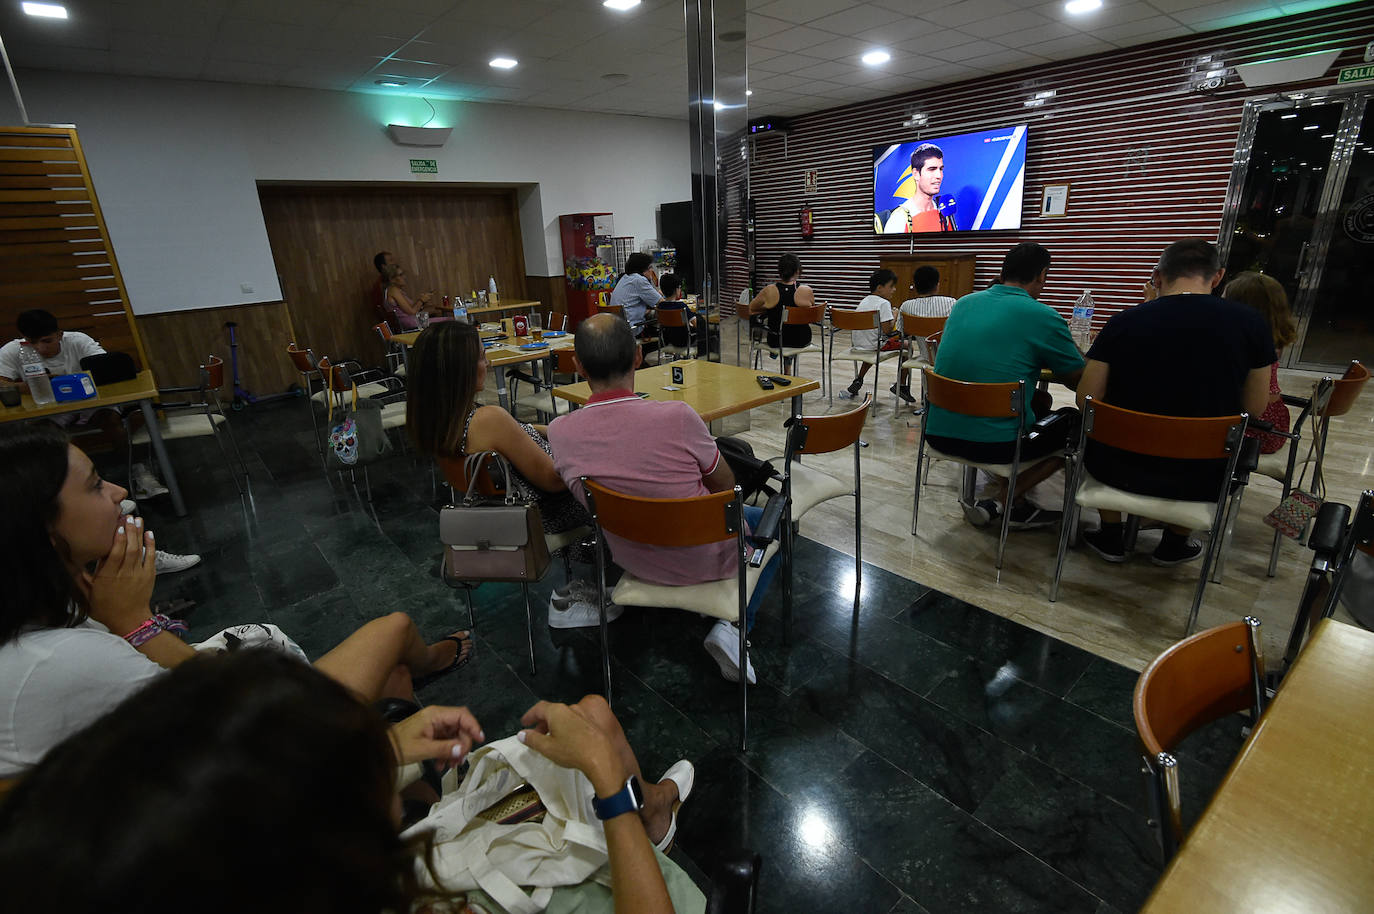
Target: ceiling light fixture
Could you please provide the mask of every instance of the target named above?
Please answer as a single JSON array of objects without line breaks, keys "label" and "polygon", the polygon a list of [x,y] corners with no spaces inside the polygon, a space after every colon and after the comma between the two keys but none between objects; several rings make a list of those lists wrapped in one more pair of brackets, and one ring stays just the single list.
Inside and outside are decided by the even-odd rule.
[{"label": "ceiling light fixture", "polygon": [[861,56],[861,62],[868,66],[878,66],[887,63],[892,57],[888,51],[880,49],[875,49],[866,53]]},{"label": "ceiling light fixture", "polygon": [[389,79],[379,79],[375,81],[375,85],[386,87],[393,87],[397,88],[406,86],[407,82],[401,80]]},{"label": "ceiling light fixture", "polygon": [[31,16],[46,18],[67,19],[69,14],[64,6],[55,4],[32,2],[22,2],[22,11]]},{"label": "ceiling light fixture", "polygon": [[747,89],[746,92],[746,96],[748,97],[753,95],[753,91]]},{"label": "ceiling light fixture", "polygon": [[622,12],[632,9],[640,4],[641,0],[603,0],[603,6],[613,10]]},{"label": "ceiling light fixture", "polygon": [[1065,4],[1064,8],[1066,12],[1072,15],[1082,15],[1096,10],[1102,7],[1102,0],[1069,0]]},{"label": "ceiling light fixture", "polygon": [[1289,113],[1281,115],[1281,119],[1294,119],[1298,117],[1298,113]]},{"label": "ceiling light fixture", "polygon": [[514,68],[518,65],[518,60],[511,58],[498,56],[489,61],[489,66],[498,69],[506,70]]},{"label": "ceiling light fixture", "polygon": [[1311,131],[1315,130],[1320,129],[1320,124],[1310,124],[1306,125],[1302,128],[1305,131]]}]

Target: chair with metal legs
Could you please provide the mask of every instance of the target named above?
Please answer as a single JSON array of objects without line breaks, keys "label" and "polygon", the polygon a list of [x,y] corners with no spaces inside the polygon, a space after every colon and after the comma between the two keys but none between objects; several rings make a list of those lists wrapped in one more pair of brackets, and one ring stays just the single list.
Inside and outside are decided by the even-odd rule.
[{"label": "chair with metal legs", "polygon": [[1250,615],[1243,620],[1209,629],[1177,643],[1156,658],[1139,677],[1133,696],[1133,713],[1140,744],[1147,795],[1148,823],[1156,834],[1166,864],[1184,840],[1179,769],[1173,752],[1182,739],[1205,724],[1247,709],[1252,713],[1251,725],[1258,722],[1266,701],[1263,646],[1260,620]]},{"label": "chair with metal legs", "polygon": [[[219,397],[218,392],[225,384],[224,362],[212,354],[199,368],[201,384],[186,387],[160,388],[158,392],[158,409],[165,417],[159,421],[159,434],[164,441],[207,436],[213,437],[240,493],[244,491],[221,436],[221,431],[228,436],[244,480],[248,478],[248,470]],[[129,422],[133,415],[142,415],[130,413],[124,416],[128,446],[128,463],[131,468],[133,447],[150,443],[151,437],[146,427],[129,432]],[[198,400],[173,401],[167,398],[179,394],[199,394]]]},{"label": "chair with metal legs", "polygon": [[[675,359],[680,357],[693,358],[693,334],[689,325],[689,319],[685,308],[671,308],[659,307],[658,312],[658,321],[659,353],[660,361],[665,355]],[[666,336],[669,329],[682,331],[686,339],[684,344],[669,343]]]},{"label": "chair with metal legs", "polygon": [[[926,317],[914,315],[901,311],[898,315],[899,327],[903,342],[903,359],[899,367],[903,372],[917,369],[934,368],[934,351],[929,342],[931,337],[942,333],[947,317]],[[901,383],[899,370],[898,385],[899,389]]]},{"label": "chair with metal legs", "polygon": [[[1049,601],[1056,601],[1071,532],[1076,529],[1078,511],[1085,506],[1210,532],[1184,635],[1194,627],[1213,564],[1221,562],[1229,521],[1237,511],[1248,473],[1238,465],[1249,415],[1198,418],[1164,416],[1128,410],[1086,397],[1078,444],[1072,455],[1066,484],[1061,536]],[[1176,460],[1213,460],[1224,466],[1215,501],[1192,501],[1143,495],[1106,485],[1093,477],[1084,466],[1084,453],[1089,441],[1130,453]]]},{"label": "chair with metal legs", "polygon": [[884,350],[881,328],[881,313],[877,311],[862,311],[831,308],[831,327],[837,331],[848,331],[852,334],[856,331],[873,331],[878,339],[873,349],[852,348],[837,352],[832,338],[826,373],[826,378],[830,386],[831,398],[833,403],[833,364],[835,360],[867,364],[873,367],[873,398],[875,402],[878,398],[880,367],[881,363],[901,356],[900,349]]},{"label": "chair with metal legs", "polygon": [[[597,528],[597,561],[601,616],[600,634],[606,697],[611,700],[610,652],[605,609],[608,597],[605,578],[607,533],[637,543],[668,549],[735,541],[741,557],[751,540],[745,536],[742,490],[737,486],[732,490],[689,498],[664,499],[629,496],[582,477],[587,504]],[[774,539],[747,560],[741,559],[730,577],[690,585],[672,586],[648,582],[626,571],[609,596],[617,604],[678,609],[737,624],[739,644],[740,751],[746,750],[748,709],[748,648],[745,626],[748,605],[763,568],[780,547]]]},{"label": "chair with metal legs", "polygon": [[[803,326],[814,327],[821,324],[821,329],[814,331],[812,341],[805,346],[795,347],[782,345],[776,346],[769,344],[766,338],[756,341],[752,344],[754,369],[760,369],[762,355],[767,354],[779,359],[783,374],[799,375],[800,355],[813,352],[820,353],[823,365],[825,360],[825,332],[823,328],[826,306],[819,304],[808,306],[798,305],[784,310],[780,324],[782,328]],[[822,374],[823,396],[825,392],[826,375]],[[784,337],[787,332],[784,328],[781,332]]]}]

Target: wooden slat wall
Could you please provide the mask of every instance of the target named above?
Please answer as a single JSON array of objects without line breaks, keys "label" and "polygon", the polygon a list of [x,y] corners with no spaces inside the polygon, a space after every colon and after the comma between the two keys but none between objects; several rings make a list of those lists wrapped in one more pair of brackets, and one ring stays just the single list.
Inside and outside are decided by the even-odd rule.
[{"label": "wooden slat wall", "polygon": [[[1025,239],[1046,245],[1054,259],[1043,300],[1067,312],[1083,289],[1092,288],[1100,316],[1134,305],[1161,249],[1183,236],[1217,237],[1244,103],[1251,96],[1334,84],[1336,68],[1358,64],[1374,27],[1374,4],[1364,3],[1080,59],[839,108],[797,118],[791,136],[758,140],[750,176],[756,207],[760,278],[767,280],[780,253],[796,252],[819,299],[853,303],[866,293],[866,279],[884,254],[907,253],[912,236],[918,255],[977,254],[976,285],[982,289],[995,277],[1007,248]],[[1019,124],[1029,124],[1025,209],[1021,231],[878,237],[872,230],[872,146],[916,138],[902,122],[914,108],[931,118],[921,135],[927,138]],[[1324,50],[1344,51],[1328,75],[1310,84],[1248,90],[1233,76],[1225,89],[1204,95],[1188,89],[1199,56],[1217,53],[1228,66]],[[1037,212],[1045,184],[1071,184],[1066,218],[1041,218]],[[812,204],[817,224],[813,240],[801,239],[796,212],[804,202]],[[1047,89],[1059,92],[1043,109],[1026,109],[1022,103],[1035,92]],[[818,194],[803,195],[803,170],[819,169]]]},{"label": "wooden slat wall", "polygon": [[138,316],[137,324],[160,383],[166,387],[198,384],[198,367],[210,354],[220,357],[226,363],[226,387],[220,393],[227,400],[231,395],[232,380],[229,370],[231,355],[226,321],[235,321],[242,383],[252,393],[259,396],[282,392],[301,381],[284,356],[286,347],[293,338],[290,316],[285,302],[271,302],[159,313]]},{"label": "wooden slat wall", "polygon": [[143,367],[149,366],[128,302],[128,298],[76,131],[69,128],[31,127],[1,127],[0,132],[0,277],[0,343],[14,337],[17,314],[38,307],[54,313],[62,329],[85,332],[99,341],[107,350],[127,352]]},{"label": "wooden slat wall", "polygon": [[273,257],[299,344],[335,358],[356,358],[368,365],[381,362],[383,347],[372,328],[378,320],[372,306],[378,295],[378,276],[371,260],[380,249],[391,250],[405,270],[411,291],[433,290],[437,297],[460,290],[464,294],[484,288],[493,273],[503,296],[525,298],[527,289],[515,191],[441,187],[367,187],[352,185],[259,185],[259,194]]}]

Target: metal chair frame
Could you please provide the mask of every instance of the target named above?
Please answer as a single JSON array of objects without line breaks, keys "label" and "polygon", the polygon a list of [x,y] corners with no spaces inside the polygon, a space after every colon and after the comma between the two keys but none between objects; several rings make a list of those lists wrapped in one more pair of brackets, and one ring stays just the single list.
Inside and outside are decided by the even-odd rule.
[{"label": "metal chair frame", "polygon": [[[878,399],[880,368],[882,363],[901,356],[901,350],[883,351],[883,345],[881,312],[877,310],[871,311],[858,311],[854,309],[838,309],[830,308],[831,333],[829,358],[826,364],[825,378],[830,390],[830,402],[833,406],[833,362],[837,360],[854,362],[856,365],[865,361],[869,350],[861,350],[852,345],[852,333],[857,330],[871,329],[877,333],[878,339],[872,352],[873,388],[873,399],[875,403]],[[836,356],[834,334],[841,331],[848,331],[851,335],[850,352]],[[853,316],[853,326],[847,327],[837,326],[835,320],[837,314],[847,315],[840,323],[849,322],[849,316]],[[860,325],[859,315],[872,314],[872,326],[865,327]]]}]

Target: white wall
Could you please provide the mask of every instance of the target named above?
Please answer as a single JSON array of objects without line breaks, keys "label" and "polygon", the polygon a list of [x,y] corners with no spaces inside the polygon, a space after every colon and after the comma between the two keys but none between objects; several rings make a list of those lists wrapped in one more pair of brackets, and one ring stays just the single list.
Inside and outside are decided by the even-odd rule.
[{"label": "white wall", "polygon": [[[418,98],[41,71],[20,71],[19,82],[33,123],[74,123],[78,129],[135,312],[146,313],[280,299],[281,295],[256,191],[256,181],[411,181],[409,158],[437,159],[439,181],[538,185],[517,191],[527,275],[562,274],[558,215],[596,210],[614,212],[617,235],[634,235],[638,242],[655,236],[655,204],[691,198],[687,122],[488,104],[435,101],[435,124],[456,128],[446,146],[432,150],[395,146],[383,129],[387,122],[420,124],[430,116],[429,108]],[[7,93],[0,101],[0,123],[18,123],[17,111]]]}]

